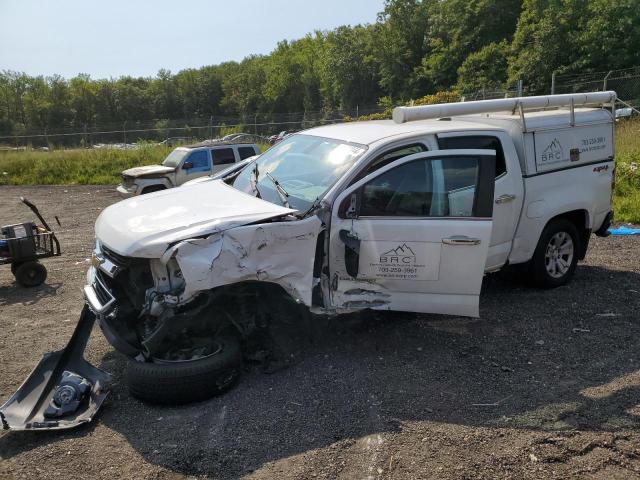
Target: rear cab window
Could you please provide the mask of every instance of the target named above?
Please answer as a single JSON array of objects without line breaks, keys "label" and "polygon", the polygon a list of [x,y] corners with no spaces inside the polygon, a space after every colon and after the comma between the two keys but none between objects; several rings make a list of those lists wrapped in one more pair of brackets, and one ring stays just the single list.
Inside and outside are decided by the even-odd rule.
[{"label": "rear cab window", "polygon": [[223,165],[232,164],[236,162],[236,160],[233,148],[221,148],[219,149],[214,149],[211,151],[214,165]]},{"label": "rear cab window", "polygon": [[505,157],[501,142],[497,137],[489,135],[462,135],[458,136],[438,137],[438,141],[439,149],[443,150],[462,149],[487,149],[496,151],[496,179],[507,172]]},{"label": "rear cab window", "polygon": [[253,146],[244,146],[242,147],[238,147],[238,151],[240,159],[241,160],[251,157],[257,154]]}]

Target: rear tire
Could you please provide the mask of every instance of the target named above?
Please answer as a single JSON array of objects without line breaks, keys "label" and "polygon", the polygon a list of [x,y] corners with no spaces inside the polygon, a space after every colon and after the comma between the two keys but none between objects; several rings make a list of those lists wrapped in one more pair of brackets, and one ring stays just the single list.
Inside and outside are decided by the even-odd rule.
[{"label": "rear tire", "polygon": [[15,277],[18,283],[25,287],[35,287],[41,285],[47,279],[47,271],[44,265],[36,261],[28,261],[18,265],[18,266],[15,270]]},{"label": "rear tire", "polygon": [[555,288],[566,284],[573,278],[581,249],[580,238],[576,226],[568,220],[560,218],[550,222],[543,231],[530,264],[529,272],[532,283],[537,287],[546,289]]},{"label": "rear tire", "polygon": [[239,339],[232,336],[221,336],[215,340],[220,349],[212,355],[194,360],[178,361],[167,361],[162,363],[129,361],[125,373],[125,377],[130,393],[135,397],[148,403],[177,405],[205,400],[222,393],[232,387],[241,373],[242,356]]}]

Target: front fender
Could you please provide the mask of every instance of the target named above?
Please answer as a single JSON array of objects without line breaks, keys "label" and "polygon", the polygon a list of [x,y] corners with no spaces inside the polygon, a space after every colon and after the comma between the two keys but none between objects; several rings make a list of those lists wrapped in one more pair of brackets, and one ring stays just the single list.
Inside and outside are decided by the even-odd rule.
[{"label": "front fender", "polygon": [[187,302],[200,292],[221,286],[246,281],[258,281],[275,283],[283,287],[292,297],[311,307],[313,283],[313,271],[317,238],[323,224],[315,215],[304,220],[266,223],[238,227],[201,239],[186,240],[173,247],[171,254],[177,261],[185,282],[185,288],[179,299],[180,304]]}]

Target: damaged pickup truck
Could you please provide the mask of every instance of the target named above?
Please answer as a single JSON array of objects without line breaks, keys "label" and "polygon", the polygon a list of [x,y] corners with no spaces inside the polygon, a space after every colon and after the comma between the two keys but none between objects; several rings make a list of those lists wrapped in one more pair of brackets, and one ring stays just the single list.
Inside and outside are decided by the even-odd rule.
[{"label": "damaged pickup truck", "polygon": [[144,400],[174,404],[203,399],[228,389],[240,374],[242,343],[259,329],[267,328],[273,303],[284,296],[307,311],[331,315],[368,309],[479,316],[479,296],[484,274],[511,264],[521,264],[532,282],[546,289],[566,284],[573,276],[578,260],[584,258],[591,233],[605,235],[611,220],[611,193],[614,169],[613,139],[615,92],[507,99],[395,109],[393,121],[357,122],[319,127],[289,137],[257,158],[193,184],[122,201],[105,209],[95,223],[96,242],[84,292],[87,303],[74,337],[65,351],[49,355],[1,410],[5,427],[20,429],[64,428],[88,421],[103,401],[109,377],[80,358],[95,318],[109,342],[129,359],[126,376],[131,393]]}]

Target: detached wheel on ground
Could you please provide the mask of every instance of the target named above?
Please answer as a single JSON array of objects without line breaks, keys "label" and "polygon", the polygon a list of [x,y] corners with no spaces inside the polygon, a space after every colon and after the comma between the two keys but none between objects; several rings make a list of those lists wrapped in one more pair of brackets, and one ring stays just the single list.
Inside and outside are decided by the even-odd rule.
[{"label": "detached wheel on ground", "polygon": [[201,401],[222,393],[230,388],[237,380],[241,372],[242,355],[239,340],[233,336],[221,336],[205,347],[185,349],[177,348],[166,353],[160,358],[154,358],[152,362],[142,362],[130,361],[126,367],[125,377],[130,393],[136,398],[150,403],[175,405]]},{"label": "detached wheel on ground", "polygon": [[25,287],[35,287],[41,285],[47,279],[47,271],[44,265],[36,261],[28,261],[18,265],[15,269],[14,275],[18,283]]},{"label": "detached wheel on ground", "polygon": [[569,282],[573,276],[577,265],[580,248],[580,241],[577,229],[573,223],[564,219],[557,219],[550,222],[544,229],[531,262],[529,273],[532,281],[536,286],[547,289],[562,286]]}]

